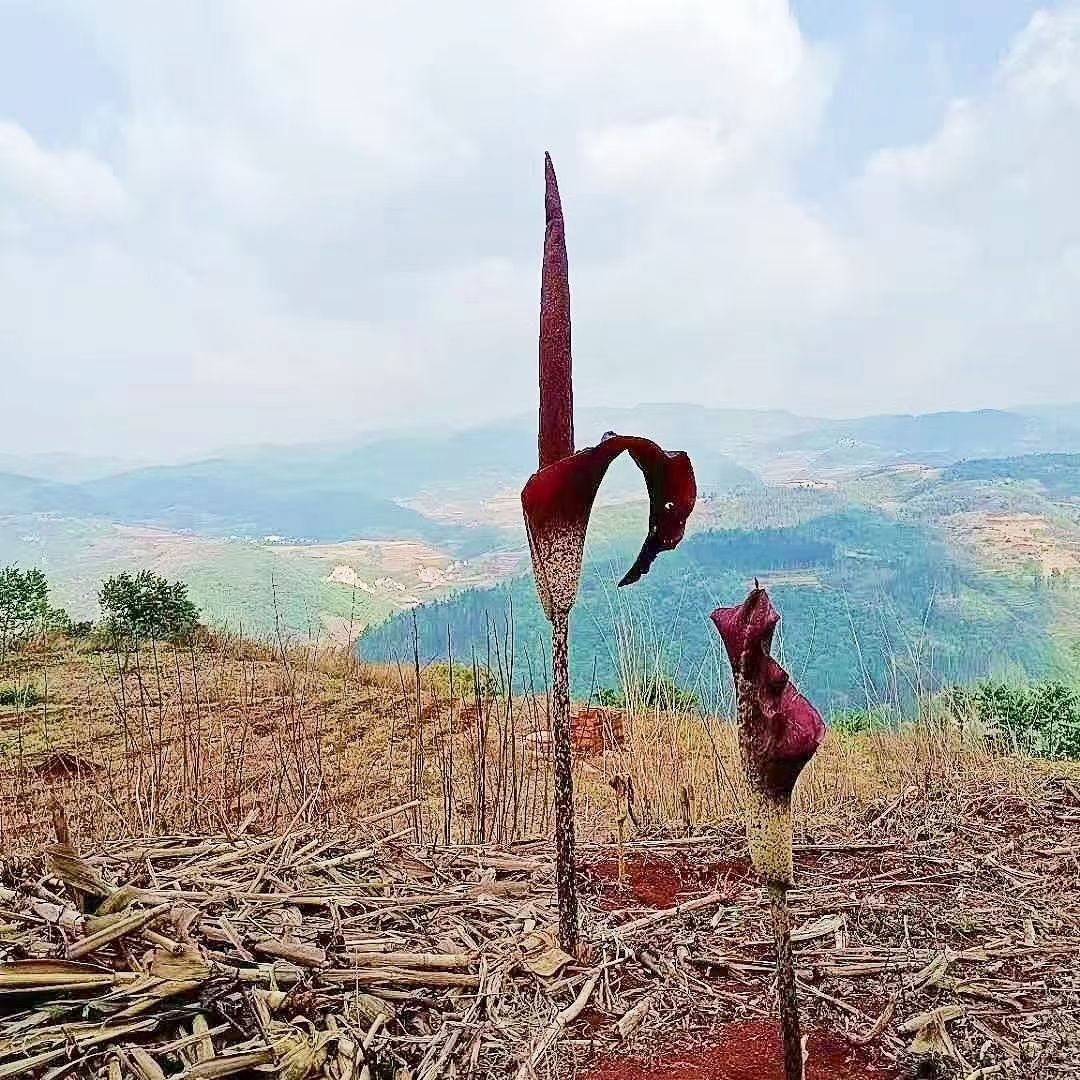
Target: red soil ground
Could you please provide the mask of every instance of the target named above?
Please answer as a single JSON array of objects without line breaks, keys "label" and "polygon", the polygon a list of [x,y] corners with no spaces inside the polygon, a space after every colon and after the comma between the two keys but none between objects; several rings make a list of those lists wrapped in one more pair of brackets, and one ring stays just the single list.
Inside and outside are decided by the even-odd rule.
[{"label": "red soil ground", "polygon": [[724,883],[738,884],[746,880],[750,873],[748,859],[741,858],[698,864],[687,861],[635,855],[626,859],[626,874],[623,882],[618,881],[618,858],[607,858],[581,868],[583,876],[598,884],[602,906],[610,910],[636,903],[642,906],[659,909],[672,907],[692,895],[699,895],[704,891],[723,887]]},{"label": "red soil ground", "polygon": [[[655,1060],[647,1061],[631,1057],[611,1059],[601,1063],[586,1074],[586,1080],[784,1080],[779,1024],[770,1020],[751,1020],[726,1025],[704,1044],[677,1042],[663,1049]],[[810,1032],[807,1043],[806,1080],[898,1080],[899,1072],[882,1067],[868,1049],[852,1046],[835,1032],[816,1030]]]}]

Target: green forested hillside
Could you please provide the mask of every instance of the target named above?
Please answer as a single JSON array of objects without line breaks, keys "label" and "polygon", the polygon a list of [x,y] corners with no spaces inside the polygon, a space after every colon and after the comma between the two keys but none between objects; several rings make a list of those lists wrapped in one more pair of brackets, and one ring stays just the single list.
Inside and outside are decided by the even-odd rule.
[{"label": "green forested hillside", "polygon": [[[660,558],[649,575],[630,590],[616,591],[620,559],[593,557],[587,565],[574,618],[572,673],[577,694],[620,683],[620,657],[651,666],[660,655],[666,673],[707,698],[726,682],[726,669],[707,615],[715,606],[740,601],[754,575],[763,578],[783,616],[781,650],[800,683],[824,709],[905,704],[917,690],[994,675],[1037,675],[1061,669],[1068,651],[1054,634],[1057,607],[1064,600],[1057,590],[1033,576],[986,573],[954,554],[931,528],[902,522],[874,510],[850,509],[780,528],[716,530],[695,534],[674,552]],[[496,588],[471,591],[416,610],[420,652],[426,657],[446,656],[448,627],[457,656],[466,656],[475,648],[485,655],[490,624],[502,627],[512,609],[518,676],[542,681],[547,630],[529,577]],[[360,641],[361,654],[369,658],[411,654],[412,614],[406,614],[368,631]]]},{"label": "green forested hillside", "polygon": [[1024,455],[1020,457],[976,459],[956,463],[943,470],[942,479],[957,481],[1006,481],[1019,484],[1034,484],[1051,497],[1069,499],[1080,499],[1080,454],[1057,453]]}]

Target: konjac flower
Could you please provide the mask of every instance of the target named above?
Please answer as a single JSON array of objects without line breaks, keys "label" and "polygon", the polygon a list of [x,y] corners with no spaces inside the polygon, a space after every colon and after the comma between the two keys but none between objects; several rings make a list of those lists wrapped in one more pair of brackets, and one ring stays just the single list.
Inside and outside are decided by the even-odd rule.
[{"label": "konjac flower", "polygon": [[744,602],[736,607],[717,609],[711,616],[721,636],[735,676],[739,747],[750,795],[747,817],[748,841],[754,866],[766,881],[788,884],[792,880],[791,823],[790,804],[795,782],[823,739],[825,728],[819,713],[792,683],[788,674],[771,655],[772,640],[779,618],[765,590],[756,585]]},{"label": "konjac flower", "polygon": [[587,526],[597,492],[610,464],[626,450],[644,474],[650,501],[649,529],[638,557],[618,585],[632,584],[645,574],[660,551],[673,549],[683,537],[685,524],[696,503],[696,483],[690,460],[684,452],[667,452],[650,439],[607,432],[598,445],[574,452],[570,304],[563,213],[551,157],[546,155],[546,226],[541,291],[539,448],[539,470],[529,479],[521,495],[538,592],[548,620],[569,612],[575,602],[580,579]]},{"label": "konjac flower", "polygon": [[820,744],[825,728],[819,713],[791,682],[788,674],[771,655],[772,640],[779,618],[765,591],[756,584],[742,605],[715,610],[711,616],[722,638],[735,678],[739,748],[748,788],[746,825],[750,856],[757,871],[768,885],[776,949],[777,979],[784,1052],[786,1080],[803,1080],[803,1057],[787,894],[793,875],[791,797],[799,775]]},{"label": "konjac flower", "polygon": [[574,834],[568,654],[568,618],[578,593],[588,521],[598,490],[609,465],[626,450],[644,474],[650,502],[649,529],[637,559],[618,584],[632,584],[648,571],[658,553],[677,546],[696,500],[696,484],[690,460],[684,452],[669,453],[647,438],[607,433],[598,445],[574,452],[570,303],[564,222],[556,178],[550,156],[545,156],[546,187],[545,192],[546,224],[542,270],[539,355],[540,393],[538,448],[539,467],[522,490],[522,504],[538,594],[552,629],[552,677],[551,698],[555,779],[556,869],[560,919],[560,944],[565,951],[574,953],[577,943],[577,906],[574,861]]}]

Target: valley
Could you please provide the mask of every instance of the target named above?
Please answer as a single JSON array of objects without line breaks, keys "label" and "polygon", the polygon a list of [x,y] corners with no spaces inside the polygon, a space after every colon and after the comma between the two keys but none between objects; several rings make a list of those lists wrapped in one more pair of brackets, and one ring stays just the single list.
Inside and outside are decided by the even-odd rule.
[{"label": "valley", "polygon": [[[581,411],[581,439],[596,439],[607,429],[639,430],[692,451],[701,495],[684,545],[630,593],[613,588],[648,527],[639,474],[628,461],[616,462],[602,489],[590,528],[574,666],[577,693],[618,692],[625,682],[663,676],[708,702],[725,691],[705,614],[759,576],[794,616],[784,645],[813,691],[831,708],[897,708],[921,687],[996,675],[1050,676],[1071,673],[1080,613],[1080,432],[1071,413],[983,412],[822,422],[793,414],[667,406]],[[246,634],[343,643],[359,638],[362,656],[383,661],[410,651],[414,611],[425,659],[445,658],[447,633],[460,656],[488,649],[491,630],[513,609],[520,672],[542,646],[545,629],[532,586],[518,493],[535,455],[528,417],[455,433],[383,435],[344,445],[252,448],[208,460],[101,473],[101,463],[88,462],[82,479],[76,463],[23,464],[50,475],[0,474],[0,563],[45,569],[57,600],[75,619],[95,618],[97,588],[108,575],[142,568],[185,582],[206,623]]]}]

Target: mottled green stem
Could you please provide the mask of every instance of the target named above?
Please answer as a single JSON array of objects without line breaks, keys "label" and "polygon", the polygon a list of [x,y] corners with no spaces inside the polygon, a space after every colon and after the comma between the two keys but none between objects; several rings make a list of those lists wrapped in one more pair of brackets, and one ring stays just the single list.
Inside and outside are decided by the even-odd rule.
[{"label": "mottled green stem", "polygon": [[768,885],[776,949],[778,991],[786,1080],[803,1080],[804,1074],[800,1021],[796,990],[796,982],[790,928],[790,916],[787,901],[787,885],[771,881]]},{"label": "mottled green stem", "polygon": [[559,944],[565,952],[575,956],[578,944],[578,910],[574,848],[574,810],[568,657],[568,614],[556,612],[552,619],[552,657],[553,669],[551,705],[553,733],[555,831],[556,835],[556,879],[559,910]]}]

